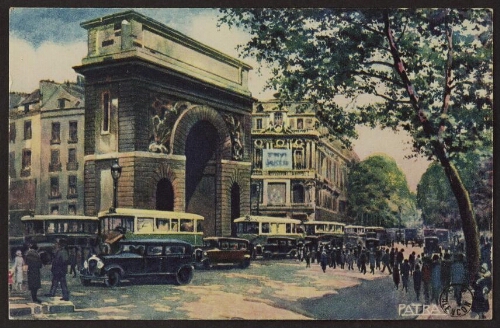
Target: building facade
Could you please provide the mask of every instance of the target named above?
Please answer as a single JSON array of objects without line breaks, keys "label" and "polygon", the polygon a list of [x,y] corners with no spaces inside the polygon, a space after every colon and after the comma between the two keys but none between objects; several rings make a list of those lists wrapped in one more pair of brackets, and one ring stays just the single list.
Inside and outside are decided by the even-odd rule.
[{"label": "building facade", "polygon": [[40,87],[30,94],[22,95],[15,93],[10,94],[11,106],[9,113],[9,200],[10,232],[15,235],[21,233],[19,218],[29,213],[38,214],[83,214],[83,166],[84,110],[83,87],[82,83],[57,83],[53,81],[42,80],[39,85]]},{"label": "building facade", "polygon": [[128,11],[94,19],[80,25],[88,31],[88,54],[75,70],[85,77],[85,215],[94,215],[112,206],[113,182],[110,171],[111,164],[117,159],[123,173],[117,182],[117,207],[167,210],[196,213],[205,216],[204,231],[207,236],[234,234],[231,220],[249,211],[251,123],[252,99],[247,83],[250,66],[177,32],[160,23],[134,11]]},{"label": "building facade", "polygon": [[355,153],[342,149],[340,142],[330,140],[326,129],[318,119],[316,115],[318,107],[309,103],[281,103],[276,100],[266,102],[256,102],[253,107],[252,128],[253,165],[252,170],[252,214],[295,218],[304,221],[333,221],[346,222],[350,221],[346,214],[347,199],[346,188],[349,163],[360,160]]}]

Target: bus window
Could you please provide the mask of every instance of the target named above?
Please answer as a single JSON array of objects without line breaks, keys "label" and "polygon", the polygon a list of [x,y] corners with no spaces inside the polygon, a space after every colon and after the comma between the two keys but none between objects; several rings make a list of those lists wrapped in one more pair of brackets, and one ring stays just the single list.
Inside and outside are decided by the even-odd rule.
[{"label": "bus window", "polygon": [[139,232],[146,233],[153,232],[153,218],[138,218],[137,221],[137,231]]},{"label": "bus window", "polygon": [[225,250],[229,249],[229,244],[226,242],[222,242],[221,245],[221,249],[224,250]]},{"label": "bus window", "polygon": [[286,224],[286,233],[291,233],[292,231],[292,224]]},{"label": "bus window", "polygon": [[197,223],[196,231],[199,232],[203,232],[203,221],[199,220],[196,221]]},{"label": "bus window", "polygon": [[171,219],[171,231],[176,232],[178,232],[179,226],[179,220],[177,219]]},{"label": "bus window", "polygon": [[187,219],[181,219],[180,222],[180,231],[183,232],[193,232],[194,230],[194,225],[193,220]]},{"label": "bus window", "polygon": [[270,227],[269,223],[262,223],[262,233],[270,233]]},{"label": "bus window", "polygon": [[169,231],[170,229],[170,219],[156,219],[156,230],[161,231]]}]

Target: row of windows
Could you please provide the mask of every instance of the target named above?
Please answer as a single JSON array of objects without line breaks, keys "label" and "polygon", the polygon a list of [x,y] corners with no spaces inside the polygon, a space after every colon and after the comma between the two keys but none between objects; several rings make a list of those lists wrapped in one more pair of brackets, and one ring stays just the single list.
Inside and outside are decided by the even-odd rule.
[{"label": "row of windows", "polygon": [[[309,118],[304,120],[303,118],[299,118],[295,119],[288,119],[287,122],[290,126],[291,129],[294,129],[301,130],[305,128],[312,128],[313,126],[313,120]],[[270,126],[283,125],[284,121],[282,113],[275,113],[269,123]],[[263,129],[263,119],[258,117],[255,121],[255,128],[258,129]],[[296,128],[295,125],[295,121],[296,123]]]},{"label": "row of windows", "polygon": [[[59,144],[61,141],[61,126],[60,122],[52,122],[51,137],[51,141],[50,139],[51,144]],[[78,121],[69,121],[69,130],[68,143],[74,143],[78,142]],[[31,120],[25,120],[24,125],[23,136],[24,140],[28,140],[32,139],[32,127]],[[10,142],[16,142],[16,126],[14,122],[10,124],[9,138]]]},{"label": "row of windows", "polygon": [[[59,177],[51,177],[50,180],[50,191],[49,198],[52,199],[57,198],[61,198],[62,196],[60,190],[60,188]],[[68,181],[67,198],[76,198],[78,197],[77,186],[77,176],[73,175],[69,175],[68,177]]]},{"label": "row of windows", "polygon": [[[77,213],[77,206],[74,204],[69,204],[67,208],[67,214],[74,215],[78,214]],[[50,214],[55,215],[59,215],[60,213],[60,206],[58,205],[50,205]]]},{"label": "row of windows", "polygon": [[[21,177],[31,176],[31,158],[32,154],[30,149],[23,149],[22,154]],[[51,149],[51,157],[49,165],[49,172],[54,172],[62,170],[62,165],[60,161],[60,150],[56,149]],[[66,167],[66,171],[74,171],[78,170],[79,164],[78,166],[76,149],[72,148],[68,150],[68,161]],[[15,152],[9,152],[9,174],[11,178],[16,178]]]}]

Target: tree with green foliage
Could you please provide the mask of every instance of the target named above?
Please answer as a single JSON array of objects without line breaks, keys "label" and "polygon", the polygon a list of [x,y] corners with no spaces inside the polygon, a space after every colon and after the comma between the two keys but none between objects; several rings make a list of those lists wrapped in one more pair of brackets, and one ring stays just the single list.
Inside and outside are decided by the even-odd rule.
[{"label": "tree with green foliage", "polygon": [[[349,139],[356,137],[355,126],[359,123],[407,131],[412,137],[415,155],[423,154],[438,161],[443,168],[458,206],[464,232],[470,274],[474,275],[479,267],[479,235],[469,193],[451,159],[463,153],[481,148],[491,140],[492,122],[493,65],[492,58],[493,47],[492,10],[443,8],[439,9],[265,9],[241,9],[221,9],[219,23],[246,30],[251,36],[250,41],[239,48],[243,55],[255,57],[259,63],[271,67],[272,75],[267,86],[278,91],[282,100],[305,100],[319,104],[323,110],[317,113],[321,120],[328,123],[330,134],[350,146]],[[368,104],[348,109],[335,102],[338,95],[352,99],[365,94],[373,96]]]},{"label": "tree with green foliage", "polygon": [[[417,187],[417,207],[422,210],[422,215],[424,224],[431,226],[450,228],[456,228],[458,222],[455,220],[459,214],[457,202],[453,194],[442,167],[439,163],[433,162],[423,175]],[[466,187],[471,193],[471,199],[474,209],[478,226],[483,230],[491,229],[492,221],[492,193],[493,189],[492,168],[492,156],[484,158],[474,153],[469,153],[462,159],[458,159],[455,164],[463,180]]]},{"label": "tree with green foliage", "polygon": [[[410,192],[406,178],[404,174],[393,159],[389,156],[380,154],[371,156],[362,161],[357,163],[351,168],[347,187],[348,189],[348,201],[351,215],[357,218],[357,223],[368,226],[399,227],[400,218],[412,218],[416,216],[415,197]],[[406,222],[402,222],[403,227]]]}]

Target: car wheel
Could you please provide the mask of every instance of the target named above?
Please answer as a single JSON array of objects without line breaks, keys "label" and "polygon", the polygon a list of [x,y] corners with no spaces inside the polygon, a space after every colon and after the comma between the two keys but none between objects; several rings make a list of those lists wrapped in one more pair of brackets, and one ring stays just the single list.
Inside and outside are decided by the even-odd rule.
[{"label": "car wheel", "polygon": [[244,269],[244,268],[248,268],[250,264],[250,259],[245,259],[240,263],[240,267]]},{"label": "car wheel", "polygon": [[206,259],[201,263],[203,264],[203,268],[207,270],[208,270],[212,267],[211,266],[210,260]]},{"label": "car wheel", "polygon": [[290,258],[295,258],[297,254],[296,251],[292,250],[290,253]]},{"label": "car wheel", "polygon": [[105,279],[106,286],[111,287],[116,287],[120,282],[120,275],[118,271],[112,271],[107,274],[107,279]]},{"label": "car wheel", "polygon": [[89,280],[91,279],[87,279],[81,278],[80,280],[82,285],[85,286],[89,286],[91,281]]},{"label": "car wheel", "polygon": [[193,275],[193,271],[192,267],[188,266],[183,266],[185,267],[180,268],[177,273],[176,276],[176,281],[178,285],[183,285],[188,284],[191,282]]}]

